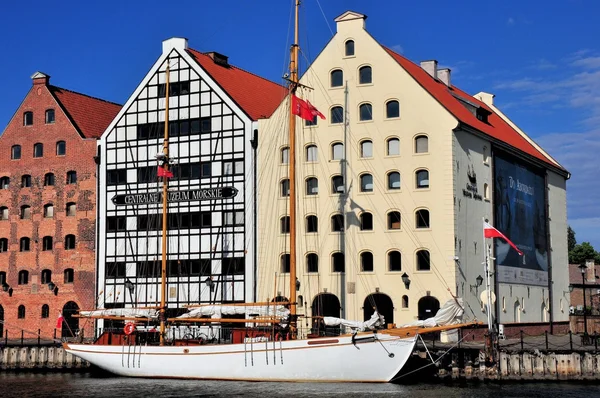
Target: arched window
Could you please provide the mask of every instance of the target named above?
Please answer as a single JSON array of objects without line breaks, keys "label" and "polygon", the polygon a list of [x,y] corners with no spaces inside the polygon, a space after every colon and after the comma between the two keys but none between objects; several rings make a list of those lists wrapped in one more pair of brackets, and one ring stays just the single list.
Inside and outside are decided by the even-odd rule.
[{"label": "arched window", "polygon": [[290,253],[286,253],[281,255],[280,260],[280,272],[283,273],[289,273],[290,271]]},{"label": "arched window", "polygon": [[290,232],[290,217],[288,216],[284,216],[280,218],[280,233],[285,234],[291,233]]},{"label": "arched window", "polygon": [[430,215],[428,210],[426,209],[420,209],[415,212],[416,224],[416,228],[430,228]]},{"label": "arched window", "polygon": [[373,216],[370,212],[364,212],[360,214],[360,230],[364,231],[368,231],[373,230]]},{"label": "arched window", "polygon": [[75,249],[76,245],[76,240],[75,235],[70,234],[65,236],[65,250],[71,250]]},{"label": "arched window", "polygon": [[76,216],[76,203],[72,202],[68,202],[66,206],[66,216],[68,217],[72,217]]},{"label": "arched window", "polygon": [[51,236],[44,236],[43,239],[43,243],[42,250],[45,251],[49,251],[53,250],[53,237]]},{"label": "arched window", "polygon": [[337,273],[338,272],[340,273],[345,272],[345,259],[344,254],[340,252],[337,252],[332,254],[332,271]]},{"label": "arched window", "polygon": [[397,190],[401,189],[401,184],[400,173],[395,171],[391,172],[389,172],[387,176],[388,185],[388,189],[391,190]]},{"label": "arched window", "polygon": [[0,207],[0,220],[8,220],[9,218],[9,211],[8,207],[4,206]]},{"label": "arched window", "polygon": [[343,107],[339,106],[336,106],[331,108],[330,115],[331,113],[331,119],[330,119],[332,124],[336,124],[343,123],[344,121],[344,114]]},{"label": "arched window", "polygon": [[306,179],[306,195],[317,195],[318,193],[318,179],[315,177],[310,177]]},{"label": "arched window", "polygon": [[43,284],[47,284],[51,282],[52,280],[52,271],[48,269],[44,269],[41,273],[41,283]]},{"label": "arched window", "polygon": [[308,215],[305,220],[306,222],[306,232],[309,233],[314,233],[318,232],[318,217],[315,215]]},{"label": "arched window", "polygon": [[24,305],[19,305],[18,310],[18,319],[24,319],[26,315],[26,310]]},{"label": "arched window", "polygon": [[331,87],[339,87],[343,86],[343,71],[340,69],[336,69],[331,72]]},{"label": "arched window", "polygon": [[20,252],[25,252],[30,251],[30,238],[26,237],[22,237],[21,239],[20,237]]},{"label": "arched window", "polygon": [[387,215],[387,225],[389,230],[393,230],[400,229],[401,227],[401,216],[400,212],[396,211],[390,211]]},{"label": "arched window", "polygon": [[415,153],[427,153],[428,151],[428,137],[424,135],[420,135],[416,137],[415,138]]},{"label": "arched window", "polygon": [[288,197],[290,194],[290,184],[289,179],[285,179],[280,182],[280,196],[283,197]]},{"label": "arched window", "polygon": [[23,219],[30,219],[31,217],[31,210],[30,206],[26,205],[22,205],[21,208],[20,218]]},{"label": "arched window", "polygon": [[369,158],[373,157],[373,144],[371,140],[362,140],[360,144],[360,154],[361,158]]},{"label": "arched window", "polygon": [[74,279],[74,271],[72,268],[68,268],[64,270],[64,283],[66,284],[73,283]]},{"label": "arched window", "polygon": [[373,254],[369,251],[365,251],[365,252],[360,253],[360,262],[361,272],[373,272],[374,268]]},{"label": "arched window", "polygon": [[31,187],[31,176],[29,175],[23,175],[21,181],[21,187],[24,188]]},{"label": "arched window", "polygon": [[402,298],[402,308],[409,308],[409,299],[407,295],[403,295]]},{"label": "arched window", "polygon": [[28,280],[29,274],[27,270],[20,270],[18,274],[18,284],[21,285],[26,285],[28,284]]},{"label": "arched window", "polygon": [[28,126],[33,125],[33,112],[29,111],[25,112],[24,113],[23,120],[23,124],[24,126]]},{"label": "arched window", "polygon": [[344,192],[344,186],[343,177],[339,175],[337,175],[332,177],[332,193],[335,194],[340,194]]},{"label": "arched window", "polygon": [[308,253],[306,256],[306,268],[308,273],[317,273],[318,271],[318,255],[315,253]]},{"label": "arched window", "polygon": [[9,251],[8,250],[8,239],[6,238],[0,238],[0,253]]},{"label": "arched window", "polygon": [[54,212],[54,208],[53,204],[49,203],[49,204],[44,205],[44,217],[47,218],[53,218]]},{"label": "arched window", "polygon": [[431,269],[430,262],[430,254],[428,250],[419,250],[416,254],[417,266],[417,270],[420,271],[428,271]]},{"label": "arched window", "polygon": [[49,318],[49,306],[46,304],[45,303],[42,307],[41,312],[41,318]]},{"label": "arched window", "polygon": [[386,118],[396,118],[400,117],[400,113],[399,102],[396,100],[391,100],[386,103]]},{"label": "arched window", "polygon": [[345,56],[354,56],[355,54],[355,44],[353,40],[347,40],[345,43]]},{"label": "arched window", "polygon": [[45,112],[45,122],[46,124],[50,124],[55,122],[55,110],[53,109],[47,109]]},{"label": "arched window", "polygon": [[339,160],[343,159],[344,153],[344,146],[342,143],[336,142],[331,145],[332,151],[331,156],[332,160]]},{"label": "arched window", "polygon": [[33,156],[34,158],[38,158],[43,157],[43,144],[41,143],[35,143],[34,145],[33,152]]},{"label": "arched window", "polygon": [[400,142],[398,138],[389,138],[387,141],[387,155],[390,156],[396,156],[400,155]]},{"label": "arched window", "polygon": [[68,171],[67,173],[66,184],[76,184],[77,182],[77,175],[76,171]]},{"label": "arched window", "polygon": [[[6,272],[4,271],[0,271],[0,288],[6,285]],[[2,319],[1,317],[0,319]]]},{"label": "arched window", "polygon": [[364,66],[359,69],[359,84],[368,84],[372,83],[372,68],[369,66]]},{"label": "arched window", "polygon": [[401,253],[398,251],[393,250],[395,251],[390,251],[388,254],[388,271],[393,272],[398,272],[402,270],[401,259]]},{"label": "arched window", "polygon": [[490,196],[489,191],[489,187],[488,183],[484,183],[483,193],[484,199],[489,200]]},{"label": "arched window", "polygon": [[418,189],[427,188],[429,188],[429,172],[426,170],[417,170],[416,173],[416,185]]},{"label": "arched window", "polygon": [[21,159],[21,146],[19,145],[13,145],[11,149],[11,158],[12,160],[16,160]]},{"label": "arched window", "polygon": [[46,173],[44,177],[44,186],[54,186],[55,182],[55,177],[53,173]]},{"label": "arched window", "polygon": [[368,103],[364,103],[359,106],[359,120],[362,121],[368,121],[372,120],[372,105]]},{"label": "arched window", "polygon": [[317,146],[313,144],[306,146],[306,161],[309,162],[316,162],[318,159],[318,153]]},{"label": "arched window", "polygon": [[282,147],[281,150],[280,163],[283,164],[288,164],[289,162],[289,147]]},{"label": "arched window", "polygon": [[66,154],[66,142],[64,141],[58,141],[56,144],[56,155],[58,156],[62,156]]},{"label": "arched window", "polygon": [[364,174],[360,176],[360,188],[361,192],[373,192],[373,176],[370,174]]},{"label": "arched window", "polygon": [[331,231],[334,232],[342,232],[344,229],[344,216],[341,214],[336,214],[331,217]]},{"label": "arched window", "polygon": [[10,178],[7,176],[5,176],[0,178],[0,189],[9,189],[10,185]]}]

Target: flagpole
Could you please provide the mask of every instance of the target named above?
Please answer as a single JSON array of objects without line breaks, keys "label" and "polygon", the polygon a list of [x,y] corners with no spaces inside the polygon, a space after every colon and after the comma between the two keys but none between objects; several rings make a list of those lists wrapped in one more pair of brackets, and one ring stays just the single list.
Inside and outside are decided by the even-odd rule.
[{"label": "flagpole", "polygon": [[483,239],[484,259],[484,270],[486,277],[487,304],[487,310],[486,308],[487,315],[488,325],[488,329],[491,333],[492,329],[491,303],[491,284],[490,261],[490,250],[491,246],[488,246],[486,242],[485,231],[485,225],[486,221],[484,217],[482,219],[482,235]]}]

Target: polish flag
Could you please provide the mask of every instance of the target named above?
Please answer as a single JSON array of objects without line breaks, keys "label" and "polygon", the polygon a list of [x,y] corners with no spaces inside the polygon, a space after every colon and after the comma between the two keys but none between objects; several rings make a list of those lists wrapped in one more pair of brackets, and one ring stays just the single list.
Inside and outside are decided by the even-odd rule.
[{"label": "polish flag", "polygon": [[522,256],[524,253],[520,250],[519,250],[515,244],[511,241],[503,234],[498,230],[492,226],[488,223],[484,221],[483,223],[484,237],[487,238],[500,238],[504,240],[512,247],[518,252],[518,254]]},{"label": "polish flag", "polygon": [[301,99],[294,95],[292,95],[292,114],[296,115],[305,120],[311,121],[317,116],[321,118],[321,119],[325,119],[325,116],[315,107],[307,100],[305,101]]},{"label": "polish flag", "polygon": [[62,312],[59,312],[59,316],[57,320],[56,328],[58,329],[62,329],[62,325],[64,321],[64,316],[63,318]]}]

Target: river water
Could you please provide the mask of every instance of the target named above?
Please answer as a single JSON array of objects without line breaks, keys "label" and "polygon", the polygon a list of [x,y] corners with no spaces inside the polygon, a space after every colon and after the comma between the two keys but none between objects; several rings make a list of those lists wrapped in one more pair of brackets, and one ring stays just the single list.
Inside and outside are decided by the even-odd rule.
[{"label": "river water", "polygon": [[117,397],[121,398],[140,397],[191,397],[196,396],[213,397],[217,396],[244,397],[360,397],[391,397],[400,396],[413,398],[424,397],[441,397],[445,398],[462,397],[525,397],[529,398],[540,397],[569,398],[600,397],[600,385],[583,383],[503,383],[470,384],[465,386],[432,384],[401,385],[397,384],[351,384],[329,383],[273,383],[229,382],[182,380],[130,379],[92,373],[28,373],[0,372],[0,397]]}]

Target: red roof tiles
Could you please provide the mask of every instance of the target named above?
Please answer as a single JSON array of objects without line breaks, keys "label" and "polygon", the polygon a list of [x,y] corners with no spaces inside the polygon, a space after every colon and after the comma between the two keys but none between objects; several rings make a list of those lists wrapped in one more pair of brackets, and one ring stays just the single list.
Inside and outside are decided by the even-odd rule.
[{"label": "red roof tiles", "polygon": [[256,120],[269,117],[279,105],[288,92],[287,88],[246,71],[231,65],[227,66],[223,66],[216,64],[210,56],[192,49],[187,49],[188,52],[198,63],[228,94],[252,120]]}]

